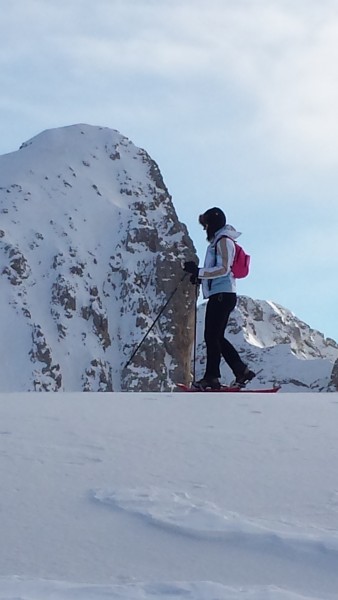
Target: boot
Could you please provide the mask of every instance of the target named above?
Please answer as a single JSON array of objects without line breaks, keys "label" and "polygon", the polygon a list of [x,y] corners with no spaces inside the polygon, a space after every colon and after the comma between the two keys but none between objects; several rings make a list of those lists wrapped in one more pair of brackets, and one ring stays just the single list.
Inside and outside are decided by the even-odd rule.
[{"label": "boot", "polygon": [[221,385],[218,378],[214,377],[205,377],[197,381],[192,382],[192,387],[199,389],[203,391],[209,389],[216,390],[220,389]]},{"label": "boot", "polygon": [[248,368],[249,367],[245,367],[245,368],[241,375],[237,375],[235,380],[232,385],[235,387],[241,388],[245,387],[247,383],[251,381],[256,375],[256,373]]}]

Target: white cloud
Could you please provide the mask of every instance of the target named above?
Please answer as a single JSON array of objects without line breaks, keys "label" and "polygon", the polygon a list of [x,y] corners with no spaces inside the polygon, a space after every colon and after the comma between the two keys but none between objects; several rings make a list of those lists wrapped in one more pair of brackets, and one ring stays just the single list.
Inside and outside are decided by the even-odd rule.
[{"label": "white cloud", "polygon": [[65,53],[76,68],[112,74],[118,72],[143,73],[167,82],[187,81],[183,92],[189,103],[199,104],[199,100],[189,88],[189,84],[210,82],[215,92],[224,86],[236,96],[245,96],[252,104],[251,124],[246,133],[265,137],[274,152],[287,160],[326,166],[337,165],[336,140],[338,136],[338,79],[336,75],[338,60],[338,9],[332,10],[332,3],[321,3],[320,8],[312,3],[293,4],[282,1],[278,2],[186,2],[168,6],[168,3],[127,3],[117,6],[104,3],[97,15],[101,35],[74,33],[63,51],[64,38],[58,40],[60,54]]},{"label": "white cloud", "polygon": [[[229,135],[261,142],[282,162],[328,167],[337,165],[336,141],[338,134],[338,79],[335,72],[338,59],[338,8],[334,1],[290,0],[180,0],[98,0],[94,5],[88,0],[19,0],[7,6],[2,16],[4,50],[0,53],[2,69],[2,89],[8,93],[7,107],[13,97],[35,105],[55,107],[47,95],[55,88],[63,109],[76,102],[79,94],[83,105],[94,101],[90,87],[101,95],[103,106],[107,97],[117,110],[128,110],[124,97],[130,92],[130,116],[136,111],[132,95],[139,95],[139,108],[144,112],[149,97],[161,96],[162,113],[170,112],[173,105],[180,115],[183,123],[202,113],[206,127],[201,127],[200,136],[213,136],[218,127]],[[221,98],[225,107],[217,106],[217,123],[207,116]],[[236,104],[245,104],[245,109],[235,109]],[[149,114],[156,109],[150,101]]]}]

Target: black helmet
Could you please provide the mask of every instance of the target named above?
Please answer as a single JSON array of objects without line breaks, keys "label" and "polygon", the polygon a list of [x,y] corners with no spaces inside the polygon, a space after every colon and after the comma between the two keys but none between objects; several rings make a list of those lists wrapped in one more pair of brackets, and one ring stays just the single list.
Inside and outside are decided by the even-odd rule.
[{"label": "black helmet", "polygon": [[226,217],[224,213],[220,208],[215,207],[207,210],[206,212],[199,216],[199,223],[206,229],[207,233],[207,238],[209,242],[218,230],[225,226],[226,222]]}]

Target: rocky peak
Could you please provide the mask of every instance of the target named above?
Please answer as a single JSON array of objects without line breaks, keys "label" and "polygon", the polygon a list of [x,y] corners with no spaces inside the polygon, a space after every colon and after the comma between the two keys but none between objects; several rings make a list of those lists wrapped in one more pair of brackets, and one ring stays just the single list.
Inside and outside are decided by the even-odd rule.
[{"label": "rocky peak", "polygon": [[[126,137],[111,129],[84,125],[75,125],[44,132],[23,144],[17,152],[0,157],[0,211],[1,215],[0,252],[3,299],[2,314],[8,336],[0,341],[9,367],[2,380],[2,391],[33,390],[93,391],[169,389],[174,381],[187,379],[189,369],[189,355],[192,343],[193,291],[186,281],[182,282],[173,300],[128,367],[124,366],[182,276],[181,262],[196,255],[184,224],[179,222],[170,196],[157,165],[145,150],[138,148]],[[177,331],[176,324],[184,321],[186,326]]]}]

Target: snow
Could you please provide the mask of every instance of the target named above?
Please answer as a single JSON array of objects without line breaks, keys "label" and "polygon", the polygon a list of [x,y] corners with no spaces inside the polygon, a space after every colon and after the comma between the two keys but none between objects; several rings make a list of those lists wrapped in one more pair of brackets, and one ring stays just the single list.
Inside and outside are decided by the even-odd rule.
[{"label": "snow", "polygon": [[[124,367],[160,312],[182,276],[181,266],[183,261],[194,257],[192,242],[184,225],[178,222],[173,203],[152,159],[123,135],[109,128],[79,124],[45,131],[24,143],[18,151],[0,157],[0,267],[1,283],[0,310],[2,317],[2,353],[5,363],[0,384],[1,391],[11,393],[44,390],[66,392],[91,391],[169,389],[180,380],[188,380],[188,372],[181,373],[192,339],[192,291],[182,285],[128,368]],[[227,336],[253,371],[260,372],[259,385],[283,384],[283,391],[329,391],[333,365],[338,357],[338,345],[304,323],[277,303],[240,296],[227,328]],[[204,319],[205,303],[198,306],[196,369],[191,369],[200,378],[205,370]],[[234,374],[223,363],[221,372],[223,383],[231,383]],[[151,365],[145,355],[156,357]]]},{"label": "snow", "polygon": [[100,600],[104,598],[144,600],[332,600],[337,598],[338,582],[338,482],[337,471],[338,443],[337,432],[338,394],[295,393],[262,394],[104,393],[13,393],[0,395],[1,540],[0,549],[0,600]]},{"label": "snow", "polygon": [[[121,389],[121,370],[166,299],[166,287],[157,275],[159,263],[175,285],[177,279],[170,263],[177,262],[180,277],[180,266],[188,251],[186,227],[179,223],[171,200],[160,177],[156,175],[156,165],[147,154],[115,130],[82,124],[45,131],[23,144],[20,150],[0,157],[0,270],[2,289],[0,308],[8,335],[14,339],[9,348],[6,340],[1,343],[9,368],[4,370],[1,381],[1,392],[20,392],[44,390],[70,392],[87,390],[102,391],[104,381],[108,391]],[[38,325],[41,331],[42,344],[47,359],[43,361],[43,350],[32,353],[32,336]],[[170,353],[175,345],[166,342],[167,363],[172,373],[177,364]],[[173,320],[164,315],[161,321],[164,330],[170,330]],[[92,374],[94,363],[101,372],[95,378]],[[181,292],[183,309],[187,301]],[[60,375],[57,382],[52,368]],[[170,381],[170,373],[165,373],[166,380]],[[151,365],[147,371],[156,374]],[[123,373],[124,382],[129,373]]]}]

